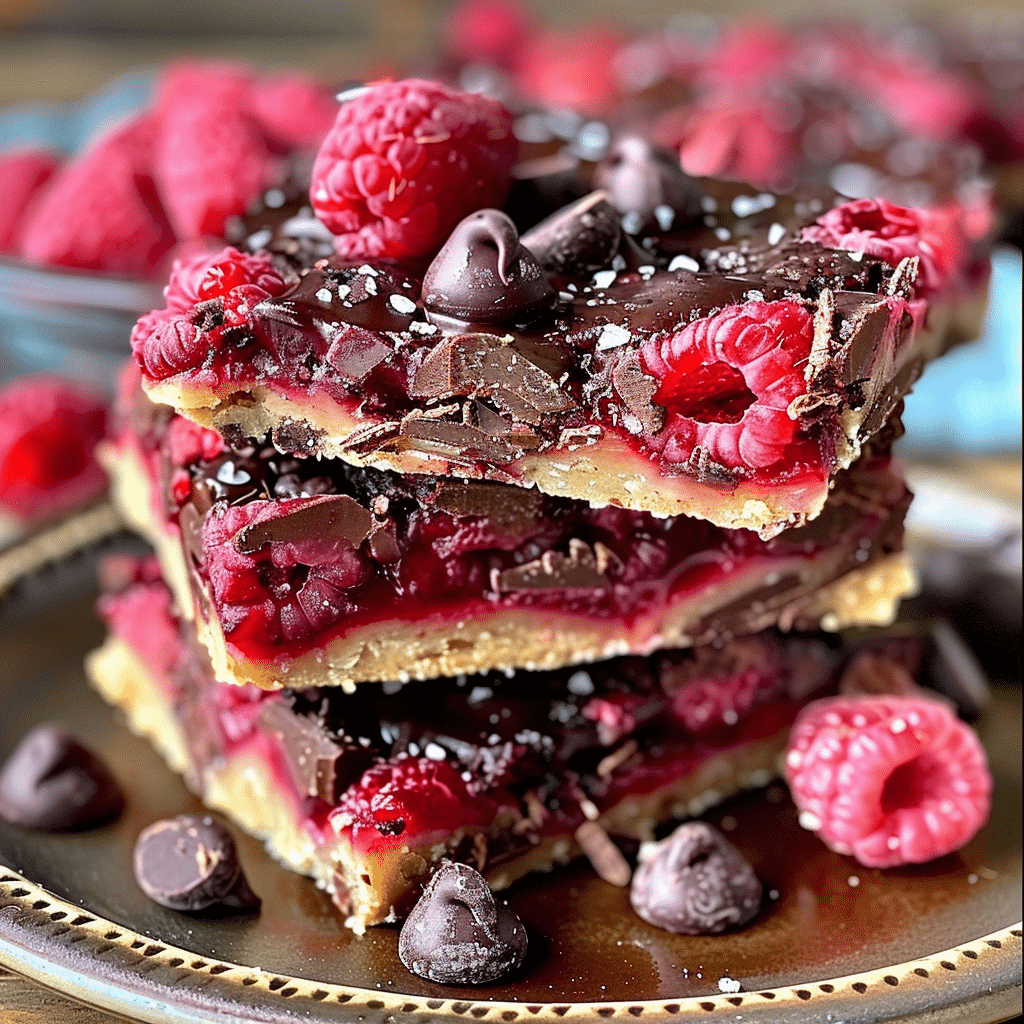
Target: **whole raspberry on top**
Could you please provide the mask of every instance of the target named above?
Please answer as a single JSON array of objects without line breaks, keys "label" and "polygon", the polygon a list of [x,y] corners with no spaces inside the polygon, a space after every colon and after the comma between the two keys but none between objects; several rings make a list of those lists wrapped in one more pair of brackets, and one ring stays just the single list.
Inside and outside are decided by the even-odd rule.
[{"label": "whole raspberry on top", "polygon": [[646,441],[670,463],[686,462],[699,446],[714,462],[731,469],[745,468],[762,469],[787,459],[812,455],[806,442],[799,437],[799,422],[787,413],[792,400],[807,391],[804,369],[814,335],[811,315],[792,299],[773,302],[754,301],[725,308],[711,316],[691,322],[670,334],[651,337],[640,350],[644,371],[661,382],[653,399],[667,410],[664,429]]},{"label": "whole raspberry on top", "polygon": [[510,113],[497,103],[476,94],[462,93],[430,81],[411,80],[376,84],[342,106],[313,166],[311,202],[320,218],[336,236],[336,249],[342,257],[412,259],[427,256],[438,250],[458,222],[477,209],[500,206],[511,185],[510,171],[518,153]]},{"label": "whole raspberry on top", "polygon": [[924,208],[902,207],[882,199],[859,199],[839,205],[819,217],[815,224],[803,229],[801,238],[835,248],[869,253],[896,267],[904,258],[916,256],[920,260],[916,288],[919,293],[928,294],[947,285],[963,258],[965,246],[961,225],[964,212],[954,207]]},{"label": "whole raspberry on top", "polygon": [[803,710],[792,728],[786,759],[786,775],[804,826],[816,832],[835,852],[853,855],[862,865],[881,868],[928,861],[959,849],[977,833],[989,816],[992,783],[985,754],[975,734],[944,705],[929,698],[856,696],[820,699]]}]

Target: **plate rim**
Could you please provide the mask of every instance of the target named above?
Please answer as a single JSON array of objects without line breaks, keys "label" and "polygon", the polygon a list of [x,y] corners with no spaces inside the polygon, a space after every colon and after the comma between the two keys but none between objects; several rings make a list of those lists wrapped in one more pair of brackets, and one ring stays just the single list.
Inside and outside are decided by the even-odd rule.
[{"label": "plate rim", "polygon": [[[202,956],[156,940],[64,901],[0,862],[0,965],[33,981],[86,1004],[148,1024],[204,1024],[231,1019],[243,1008],[246,1020],[276,1022],[308,1020],[377,1022],[430,1019],[439,1023],[487,1018],[501,1022],[609,1020],[683,1021],[736,1019],[738,1009],[746,1022],[820,1020],[824,1005],[847,1024],[893,1020],[990,1024],[1020,1012],[1022,926],[1020,921],[956,946],[906,962],[846,976],[747,992],[625,1002],[544,1003],[417,996],[273,974],[254,967]],[[955,989],[934,982],[962,970],[971,980]],[[117,963],[99,960],[117,949]],[[59,963],[53,957],[55,947],[64,952]]]}]

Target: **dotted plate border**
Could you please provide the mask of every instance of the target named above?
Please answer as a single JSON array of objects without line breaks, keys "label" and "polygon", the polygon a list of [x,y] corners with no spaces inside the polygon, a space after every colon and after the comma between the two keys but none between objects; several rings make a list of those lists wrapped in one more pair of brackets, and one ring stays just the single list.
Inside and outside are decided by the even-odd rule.
[{"label": "dotted plate border", "polygon": [[241,1020],[280,1024],[302,1020],[317,1024],[431,1024],[477,1020],[505,1024],[533,1022],[672,1021],[816,1022],[826,1020],[855,1024],[895,1021],[935,1024],[992,1024],[1021,1013],[1021,923],[941,952],[887,968],[803,985],[725,995],[614,1003],[519,1003],[426,998],[340,986],[308,979],[279,976],[246,966],[197,956],[92,915],[52,895],[14,871],[0,866],[0,964],[82,1002],[149,1024],[207,1024]]}]

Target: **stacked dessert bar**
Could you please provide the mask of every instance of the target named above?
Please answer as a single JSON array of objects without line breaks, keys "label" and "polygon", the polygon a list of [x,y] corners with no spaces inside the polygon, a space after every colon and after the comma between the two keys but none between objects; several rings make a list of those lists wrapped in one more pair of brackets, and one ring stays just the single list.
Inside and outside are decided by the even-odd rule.
[{"label": "stacked dessert bar", "polygon": [[265,840],[272,854],[328,889],[354,929],[404,916],[444,857],[474,864],[495,888],[584,852],[608,881],[626,884],[631,869],[615,839],[648,839],[663,820],[700,813],[738,788],[767,782],[799,708],[834,687],[846,655],[836,629],[889,622],[913,582],[900,548],[909,495],[891,458],[902,399],[926,363],[950,345],[957,276],[978,255],[958,216],[827,194],[798,199],[685,176],[676,159],[635,134],[617,139],[600,161],[579,164],[576,201],[537,200],[525,224],[500,210],[525,159],[499,103],[423,81],[379,84],[348,95],[314,166],[310,196],[280,196],[236,228],[237,246],[177,263],[161,308],[139,321],[105,460],[122,516],[153,544],[157,559],[107,563],[101,606],[110,636],[88,665],[96,685],[213,806]]}]

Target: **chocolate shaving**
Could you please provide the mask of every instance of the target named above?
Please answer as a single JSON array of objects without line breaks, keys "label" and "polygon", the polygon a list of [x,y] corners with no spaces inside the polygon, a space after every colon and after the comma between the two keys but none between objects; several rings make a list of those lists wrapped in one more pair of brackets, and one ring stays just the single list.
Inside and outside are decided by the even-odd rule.
[{"label": "chocolate shaving", "polygon": [[917,279],[919,267],[919,256],[904,257],[898,265],[885,287],[885,294],[892,296],[899,296],[909,300],[913,292],[913,287]]},{"label": "chocolate shaving", "polygon": [[569,541],[570,552],[569,556],[553,551],[546,552],[539,558],[514,568],[492,571],[491,582],[492,588],[499,593],[521,590],[544,589],[604,589],[611,584],[606,571],[622,564],[604,545],[596,545],[603,549],[600,555],[586,543],[577,539]]},{"label": "chocolate shaving", "polygon": [[370,535],[369,544],[371,555],[378,563],[385,564],[394,563],[400,559],[402,552],[397,542],[395,523],[390,520],[386,523],[379,523],[375,524]]},{"label": "chocolate shaving", "polygon": [[601,759],[596,768],[597,775],[601,778],[607,778],[632,759],[639,749],[636,739],[630,739],[610,754]]},{"label": "chocolate shaving", "polygon": [[358,547],[367,539],[374,524],[372,514],[353,498],[346,495],[332,495],[314,499],[296,509],[277,518],[243,527],[235,537],[234,544],[238,553],[252,555],[267,543],[293,543],[305,541],[312,537],[329,542],[345,541],[353,547]]},{"label": "chocolate shaving", "polygon": [[665,408],[654,403],[653,399],[660,385],[658,380],[644,373],[638,353],[632,352],[615,363],[611,375],[613,386],[626,408],[639,422],[644,432],[651,436],[663,430],[666,414]]},{"label": "chocolate shaving", "polygon": [[628,863],[618,847],[614,844],[605,830],[596,821],[586,821],[575,830],[575,839],[597,873],[604,881],[619,887],[624,887],[630,884],[632,873]]},{"label": "chocolate shaving", "polygon": [[527,533],[542,520],[545,497],[533,489],[512,488],[484,482],[443,480],[439,482],[434,499],[435,506],[456,517],[478,517],[487,519],[492,527],[509,536],[519,536]]},{"label": "chocolate shaving", "polygon": [[539,425],[542,415],[566,411],[571,407],[571,401],[551,376],[511,345],[490,333],[447,338],[432,349],[413,376],[409,390],[411,397],[439,400],[460,396],[488,395],[517,420],[533,425]]},{"label": "chocolate shaving", "polygon": [[457,461],[476,461],[482,458],[498,463],[511,462],[523,453],[512,444],[499,438],[494,438],[483,431],[468,424],[437,419],[421,413],[413,413],[404,418],[400,426],[400,435],[413,448],[429,452],[435,452]]}]

